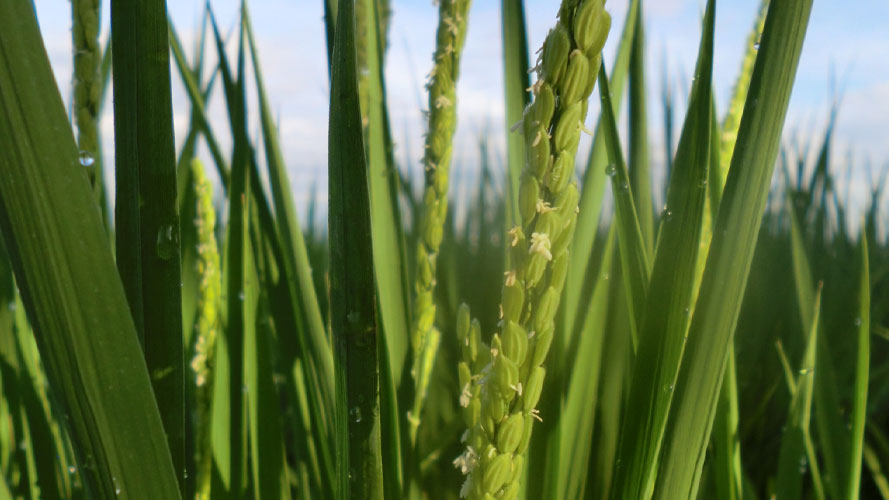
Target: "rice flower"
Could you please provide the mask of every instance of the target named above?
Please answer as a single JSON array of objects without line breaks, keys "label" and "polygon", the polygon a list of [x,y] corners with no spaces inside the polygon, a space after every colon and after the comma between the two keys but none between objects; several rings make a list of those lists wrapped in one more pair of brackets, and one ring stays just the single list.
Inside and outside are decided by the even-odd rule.
[{"label": "rice flower", "polygon": [[576,223],[579,194],[574,177],[574,158],[601,60],[600,54],[610,28],[611,18],[604,8],[604,0],[563,1],[557,24],[548,34],[535,69],[537,80],[531,88],[535,98],[525,111],[520,128],[525,135],[526,161],[521,181],[519,206],[522,224],[508,231],[510,256],[502,293],[500,331],[493,335],[490,347],[481,342],[476,322],[470,321],[468,307],[462,306],[458,312],[457,335],[463,352],[459,367],[460,401],[468,431],[465,442],[466,450],[478,454],[477,465],[465,467],[465,458],[454,463],[467,476],[460,495],[473,500],[492,498],[514,499],[518,495],[521,472],[534,420],[541,418],[536,406],[541,393],[546,371],[542,364],[551,345],[555,329],[554,320],[565,279],[570,244]]},{"label": "rice flower", "polygon": [[197,232],[198,247],[199,295],[195,325],[195,352],[190,364],[195,377],[198,428],[200,430],[196,445],[196,462],[198,466],[196,483],[198,498],[209,498],[211,463],[210,424],[213,372],[217,340],[221,326],[219,320],[219,304],[221,293],[221,283],[220,260],[215,233],[216,217],[212,196],[212,185],[206,176],[201,162],[195,158],[191,162],[197,204],[195,221]]},{"label": "rice flower", "polygon": [[447,213],[447,200],[449,169],[452,155],[452,140],[456,127],[456,83],[458,78],[460,57],[467,33],[467,15],[471,0],[442,0],[439,5],[439,20],[436,39],[436,48],[433,56],[434,64],[427,87],[429,96],[428,125],[423,162],[425,169],[425,186],[421,220],[419,226],[421,233],[417,250],[417,272],[414,286],[416,295],[410,341],[413,354],[412,376],[415,382],[415,394],[414,403],[409,416],[411,442],[415,441],[422,408],[440,338],[439,332],[434,328],[435,304],[433,299],[436,281],[436,263],[443,232],[443,226]]},{"label": "rice flower", "polygon": [[91,182],[96,183],[96,161],[99,147],[98,122],[99,103],[101,98],[101,82],[99,70],[102,55],[98,44],[99,26],[99,0],[72,0],[72,40],[74,52],[73,101],[75,121],[78,133],[78,143],[81,153],[79,162],[88,169]]}]

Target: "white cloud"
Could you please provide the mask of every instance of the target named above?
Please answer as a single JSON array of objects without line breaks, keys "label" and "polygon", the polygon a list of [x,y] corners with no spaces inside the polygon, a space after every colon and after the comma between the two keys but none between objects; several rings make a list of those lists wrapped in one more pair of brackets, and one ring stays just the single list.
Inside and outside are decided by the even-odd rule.
[{"label": "white cloud", "polygon": [[[846,92],[836,131],[836,155],[852,150],[861,161],[867,158],[880,165],[889,158],[889,146],[884,136],[889,127],[889,39],[883,27],[889,7],[875,0],[848,3],[841,0],[826,0],[815,3],[787,120],[787,129],[806,128],[818,134],[828,111],[828,77],[831,64],[836,65]],[[328,92],[326,49],[321,1],[253,0],[251,10],[271,106],[280,123],[281,142],[296,194],[303,200],[314,178],[322,181],[326,167]],[[458,126],[455,161],[464,167],[476,164],[479,136],[487,133],[493,156],[502,155],[505,134],[499,1],[474,1],[458,90]],[[425,126],[417,103],[426,106],[425,77],[430,68],[437,12],[431,1],[394,0],[386,73],[391,121],[397,145],[397,159],[418,168]],[[688,85],[697,50],[704,0],[659,0],[645,4],[649,123],[650,135],[654,149],[663,142],[660,98],[661,70],[665,65],[674,87]],[[726,0],[718,5],[714,81],[720,109],[724,110],[744,49],[744,44],[759,1]],[[70,24],[67,1],[35,0],[42,30],[63,98],[70,95]],[[556,3],[551,0],[525,0],[530,50],[537,50],[556,18]],[[203,0],[178,0],[167,4],[188,52],[192,51]],[[230,148],[227,116],[221,90],[217,87],[208,111],[223,149]],[[629,0],[609,0],[607,7],[614,19],[605,59],[611,64]],[[188,101],[173,71],[177,137],[181,143],[188,118]],[[227,34],[238,14],[238,0],[213,0],[222,31]],[[102,119],[106,153],[112,151],[110,114]],[[674,97],[678,103],[676,129],[680,128],[686,88],[678,88]],[[248,87],[249,108],[255,113],[256,103],[251,83]],[[256,118],[250,121],[251,132],[258,129]],[[659,151],[652,151],[653,159],[664,157]]]}]

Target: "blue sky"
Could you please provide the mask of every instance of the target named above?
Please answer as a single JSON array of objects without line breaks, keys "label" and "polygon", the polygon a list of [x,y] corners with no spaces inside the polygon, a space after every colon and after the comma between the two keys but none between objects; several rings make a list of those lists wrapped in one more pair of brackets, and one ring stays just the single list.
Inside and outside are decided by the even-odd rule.
[{"label": "blue sky", "polygon": [[[880,0],[815,0],[784,133],[796,133],[803,137],[822,134],[829,110],[831,73],[844,94],[837,127],[834,154],[838,160],[853,157],[853,193],[863,193],[867,163],[877,169],[889,162],[889,39],[884,22],[889,18],[889,4]],[[268,90],[279,121],[285,157],[298,201],[304,201],[311,184],[325,185],[328,93],[322,0],[252,0],[250,5]],[[505,128],[502,101],[502,76],[499,1],[475,0],[470,13],[470,23],[458,90],[458,130],[455,141],[457,178],[469,178],[476,162],[479,136],[487,133],[494,155],[501,156]],[[418,171],[423,129],[421,110],[426,100],[422,84],[430,66],[438,8],[426,0],[391,0],[394,11],[386,71],[390,112],[398,159]],[[647,62],[651,143],[655,163],[663,163],[662,119],[659,94],[664,67],[681,110],[696,57],[703,6],[702,0],[658,0],[646,2]],[[717,4],[714,80],[720,111],[725,109],[759,0],[720,0]],[[66,0],[35,0],[46,44],[64,98],[70,93],[70,3]],[[555,20],[557,0],[525,0],[531,50],[538,48]],[[192,46],[203,2],[199,0],[168,1],[170,12],[188,50]],[[606,62],[610,63],[627,8],[627,0],[609,0],[606,6],[614,18],[612,35],[606,47]],[[174,113],[178,140],[183,138],[189,111],[185,94],[174,73]],[[221,25],[230,27],[237,16],[238,0],[213,0]],[[225,123],[220,91],[211,102],[211,118],[224,131]],[[109,112],[102,119],[102,129],[109,140],[113,127]],[[110,140],[106,141],[106,156],[111,156]]]}]

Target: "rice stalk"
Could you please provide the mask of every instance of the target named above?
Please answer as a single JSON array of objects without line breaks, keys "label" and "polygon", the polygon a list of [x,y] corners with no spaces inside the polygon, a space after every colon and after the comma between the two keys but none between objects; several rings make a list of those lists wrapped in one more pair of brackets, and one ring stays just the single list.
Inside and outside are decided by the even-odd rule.
[{"label": "rice stalk", "polygon": [[86,168],[95,191],[100,191],[96,184],[102,182],[100,165],[99,150],[98,116],[102,92],[100,75],[101,51],[98,40],[100,25],[100,0],[71,0],[73,26],[72,31],[72,39],[74,50],[73,64],[74,68],[73,84],[74,88],[73,96],[74,116],[78,131],[77,140],[80,151],[79,161]]},{"label": "rice stalk", "polygon": [[439,23],[437,28],[436,47],[433,57],[434,64],[427,87],[429,94],[428,125],[423,162],[425,173],[425,187],[422,208],[422,219],[419,225],[421,233],[417,246],[417,265],[414,289],[416,296],[410,342],[414,358],[411,372],[415,382],[414,404],[408,416],[411,442],[415,444],[423,402],[425,398],[441,334],[435,326],[436,307],[434,297],[437,272],[437,258],[442,239],[444,222],[447,215],[449,174],[453,148],[453,137],[456,127],[457,98],[456,87],[459,74],[460,58],[465,41],[468,24],[468,12],[471,0],[442,0],[439,5]]},{"label": "rice stalk", "polygon": [[[579,193],[574,178],[574,162],[582,125],[601,61],[600,53],[610,28],[611,19],[600,0],[587,0],[580,3],[564,1],[559,11],[559,21],[547,36],[536,68],[537,80],[532,87],[535,99],[526,110],[521,127],[526,145],[526,163],[519,190],[519,206],[521,222],[508,232],[510,270],[506,271],[502,293],[500,332],[494,335],[488,348],[466,329],[468,312],[462,312],[458,322],[458,339],[466,348],[459,369],[460,402],[468,429],[464,437],[465,451],[453,462],[467,477],[461,489],[461,496],[476,500],[494,496],[511,499],[518,496],[524,460],[534,420],[540,418],[537,408],[546,371],[541,365],[552,343],[555,328],[554,320],[568,268],[568,252],[576,223]],[[478,357],[481,350],[490,351],[490,360],[480,369],[472,370],[472,365],[488,356]]]},{"label": "rice stalk", "polygon": [[199,277],[197,318],[194,324],[195,352],[190,364],[195,378],[194,382],[197,388],[196,400],[197,428],[199,432],[196,438],[196,489],[200,498],[208,498],[210,485],[211,459],[211,444],[209,435],[212,395],[213,391],[212,385],[216,346],[220,326],[219,309],[221,297],[220,257],[215,236],[216,216],[213,204],[212,187],[206,176],[202,163],[195,157],[190,165],[194,179],[194,188],[196,196],[197,264]]}]

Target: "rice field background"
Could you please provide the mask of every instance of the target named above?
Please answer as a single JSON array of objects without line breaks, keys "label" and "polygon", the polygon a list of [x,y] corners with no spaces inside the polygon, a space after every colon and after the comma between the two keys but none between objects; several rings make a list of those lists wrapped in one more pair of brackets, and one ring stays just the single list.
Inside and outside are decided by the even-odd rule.
[{"label": "rice field background", "polygon": [[[726,65],[719,18],[724,1],[701,4],[692,43],[663,58],[693,64],[687,79],[647,64],[665,44],[650,39],[649,22],[664,6],[631,0],[616,11],[602,0],[493,1],[478,22],[470,0],[438,0],[428,54],[413,54],[429,78],[413,85],[384,70],[398,40],[399,2],[391,0],[323,0],[307,11],[319,26],[314,67],[292,67],[279,56],[307,47],[277,47],[267,60],[259,23],[273,5],[246,1],[219,18],[212,2],[200,7],[196,26],[183,31],[163,1],[75,0],[64,4],[72,44],[66,73],[47,52],[58,17],[26,0],[0,1],[0,300],[0,499],[175,498],[646,499],[889,499],[889,256],[885,187],[889,170],[873,140],[857,155],[843,134],[844,72],[825,77],[822,117],[800,123],[788,111],[804,48],[811,44],[813,0],[752,1],[728,96],[713,68]],[[280,130],[279,101],[264,77],[282,73],[328,85],[316,129],[327,130],[320,175],[311,178],[287,167],[308,161]],[[499,32],[503,51],[484,68],[502,85],[499,125],[466,130],[463,79],[475,29]],[[408,125],[410,113],[425,133],[417,144]]]}]

